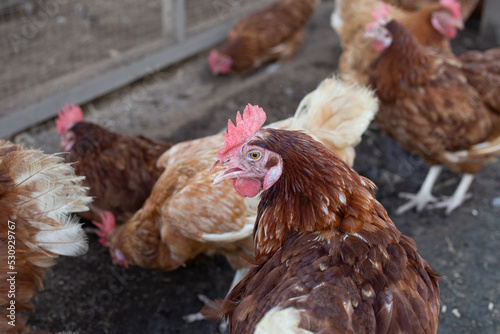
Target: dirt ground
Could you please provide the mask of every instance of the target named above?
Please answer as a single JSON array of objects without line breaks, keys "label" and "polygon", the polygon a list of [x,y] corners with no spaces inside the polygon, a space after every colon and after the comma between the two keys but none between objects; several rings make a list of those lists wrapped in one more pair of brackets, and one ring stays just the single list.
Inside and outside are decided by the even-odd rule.
[{"label": "dirt ground", "polygon": [[[488,164],[476,177],[470,190],[473,197],[449,216],[445,216],[442,210],[425,211],[421,213],[410,212],[398,217],[393,212],[403,201],[397,197],[399,191],[416,192],[429,169],[419,158],[412,156],[372,125],[357,148],[355,170],[374,181],[379,187],[377,196],[401,231],[415,239],[421,255],[444,277],[440,283],[442,308],[438,333],[500,333],[500,271],[498,245],[500,241],[500,163]],[[212,134],[224,128],[228,119],[250,102],[261,106],[269,113],[271,121],[293,114],[301,98],[336,68],[340,50],[337,37],[328,25],[332,4],[328,3],[321,6],[309,24],[305,43],[293,60],[285,64],[270,66],[248,77],[211,77],[206,65],[206,54],[202,54],[84,106],[85,118],[116,131],[147,135],[159,139],[180,141]],[[35,311],[30,315],[29,324],[33,330],[66,331],[77,333],[216,333],[218,324],[203,321],[187,324],[181,316],[199,311],[203,304],[197,299],[197,293],[213,298],[225,296],[234,272],[224,258],[201,256],[174,272],[159,272],[137,268],[126,270],[112,265],[108,253],[98,243],[90,225],[85,225],[89,233],[90,250],[86,255],[76,258],[61,258],[45,280],[45,290],[35,297]],[[39,126],[17,136],[16,141],[41,147],[48,152],[59,152],[57,131],[51,122]],[[462,52],[476,46],[477,22],[471,22],[455,43],[455,51]],[[459,175],[445,171],[438,181],[435,195],[450,195],[459,181]]]}]

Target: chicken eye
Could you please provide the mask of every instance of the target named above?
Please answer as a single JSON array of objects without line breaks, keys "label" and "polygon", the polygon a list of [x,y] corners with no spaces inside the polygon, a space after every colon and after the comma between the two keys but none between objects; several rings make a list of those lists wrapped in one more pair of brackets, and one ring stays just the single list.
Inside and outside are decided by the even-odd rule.
[{"label": "chicken eye", "polygon": [[248,158],[251,160],[256,160],[260,159],[261,155],[262,154],[258,151],[253,151],[248,153]]}]

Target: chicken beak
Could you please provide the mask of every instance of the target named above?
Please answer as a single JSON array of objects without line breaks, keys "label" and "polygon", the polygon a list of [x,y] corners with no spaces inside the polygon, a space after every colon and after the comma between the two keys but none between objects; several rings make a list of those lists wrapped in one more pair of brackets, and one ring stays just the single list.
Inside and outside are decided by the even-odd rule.
[{"label": "chicken beak", "polygon": [[217,160],[211,168],[210,173],[210,175],[212,175],[217,172],[221,171],[222,170],[227,168],[219,161],[221,160]]},{"label": "chicken beak", "polygon": [[214,180],[213,184],[217,184],[223,181],[224,179],[225,173],[221,172],[227,169],[227,167],[223,165],[220,160],[217,160],[211,168],[210,173],[210,175],[213,175],[215,173],[220,172]]},{"label": "chicken beak", "polygon": [[463,30],[464,28],[464,24],[462,19],[455,19],[453,22],[453,26],[460,30]]},{"label": "chicken beak", "polygon": [[217,184],[227,179],[231,179],[236,177],[238,175],[246,173],[242,170],[229,165],[225,165],[230,163],[230,159],[226,159],[223,163],[219,160],[213,165],[210,171],[210,174],[213,174],[219,172],[217,176],[214,180],[213,184]]}]

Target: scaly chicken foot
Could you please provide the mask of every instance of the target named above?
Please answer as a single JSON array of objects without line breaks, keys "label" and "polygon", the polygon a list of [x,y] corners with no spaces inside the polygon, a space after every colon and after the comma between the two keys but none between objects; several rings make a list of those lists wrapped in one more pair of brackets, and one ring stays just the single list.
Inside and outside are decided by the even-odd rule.
[{"label": "scaly chicken foot", "polygon": [[466,200],[473,196],[467,192],[473,180],[474,176],[473,174],[464,174],[461,180],[454,193],[451,197],[445,197],[440,201],[429,206],[429,208],[446,208],[445,215],[449,215],[452,211],[458,207]]},{"label": "scaly chicken foot", "polygon": [[437,201],[437,198],[432,195],[432,189],[442,169],[442,166],[432,166],[429,171],[420,189],[417,194],[405,193],[400,193],[399,196],[401,198],[409,199],[409,201],[401,206],[396,210],[396,214],[400,215],[409,210],[416,207],[416,211],[419,212],[427,206],[427,204]]}]

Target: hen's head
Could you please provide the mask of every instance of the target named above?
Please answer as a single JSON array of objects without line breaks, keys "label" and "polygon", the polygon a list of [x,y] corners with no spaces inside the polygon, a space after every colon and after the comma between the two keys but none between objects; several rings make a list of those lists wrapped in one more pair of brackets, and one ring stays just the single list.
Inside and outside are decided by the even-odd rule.
[{"label": "hen's head", "polygon": [[220,54],[218,51],[214,50],[213,49],[210,53],[208,61],[211,72],[215,75],[220,74],[226,74],[230,72],[233,61],[232,60],[229,56]]},{"label": "hen's head", "polygon": [[114,231],[116,224],[114,215],[110,212],[99,213],[102,221],[101,223],[95,221],[91,222],[97,227],[96,233],[99,237],[98,241],[104,247],[110,248],[110,252],[113,262],[128,269],[129,268],[129,264],[126,259],[125,256],[121,250],[117,248],[111,249],[112,245],[109,240],[109,235]]},{"label": "hen's head", "polygon": [[379,52],[381,52],[387,48],[392,42],[392,35],[385,26],[391,19],[391,8],[387,3],[380,2],[374,9],[371,14],[374,20],[374,21],[366,25],[365,30],[365,37],[372,39],[374,44],[375,49]]},{"label": "hen's head", "polygon": [[66,152],[70,151],[73,146],[75,142],[75,135],[71,129],[75,124],[83,120],[83,115],[82,111],[80,107],[73,104],[62,107],[64,108],[60,111],[56,120],[57,129],[61,136],[60,140],[61,146]]},{"label": "hen's head", "polygon": [[464,29],[463,21],[460,10],[461,6],[459,2],[455,0],[440,0],[440,4],[441,4],[443,8],[439,10],[435,11],[431,14],[431,23],[434,28],[449,39],[453,39],[456,35],[458,29]]},{"label": "hen's head", "polygon": [[218,151],[218,160],[212,168],[212,172],[223,170],[215,179],[213,183],[217,183],[230,178],[236,191],[239,195],[246,197],[255,197],[261,190],[267,190],[280,178],[283,166],[282,159],[277,153],[256,145],[252,144],[253,141],[261,139],[263,134],[259,131],[266,119],[266,115],[263,109],[249,104],[245,109],[241,118],[240,112],[237,113],[236,126],[229,120],[228,125],[228,130],[225,134],[225,138],[224,147]]}]

